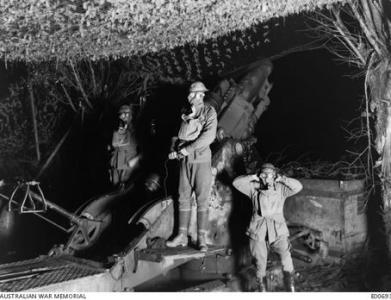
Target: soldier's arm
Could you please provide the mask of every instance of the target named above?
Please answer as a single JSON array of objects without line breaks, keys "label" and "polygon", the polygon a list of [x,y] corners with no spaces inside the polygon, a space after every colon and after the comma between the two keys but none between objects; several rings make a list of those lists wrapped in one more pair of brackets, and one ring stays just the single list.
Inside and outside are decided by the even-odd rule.
[{"label": "soldier's arm", "polygon": [[254,193],[255,189],[256,186],[259,185],[259,179],[257,175],[253,174],[254,175],[246,175],[240,176],[234,179],[233,183],[232,183],[235,188],[242,193],[251,198],[252,194]]},{"label": "soldier's arm", "polygon": [[119,131],[114,131],[112,139],[112,146],[115,148],[120,146],[121,142],[121,138],[119,133],[117,132]]},{"label": "soldier's arm", "polygon": [[196,149],[202,148],[210,145],[214,140],[216,136],[217,124],[217,116],[216,112],[213,107],[210,107],[210,109],[208,112],[206,123],[203,128],[199,136],[195,140],[188,144],[183,148],[188,153],[193,151]]},{"label": "soldier's arm", "polygon": [[285,197],[289,197],[294,195],[298,193],[303,189],[303,185],[301,184],[299,180],[293,178],[282,176],[280,182],[284,185],[283,192]]}]

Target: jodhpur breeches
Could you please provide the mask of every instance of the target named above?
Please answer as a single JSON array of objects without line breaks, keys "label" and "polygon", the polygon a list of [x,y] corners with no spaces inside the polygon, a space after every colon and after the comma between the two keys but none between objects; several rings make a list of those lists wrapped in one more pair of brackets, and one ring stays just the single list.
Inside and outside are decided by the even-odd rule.
[{"label": "jodhpur breeches", "polygon": [[[256,260],[257,273],[257,277],[260,278],[266,276],[267,256],[268,252],[267,245],[266,241],[261,239],[259,240],[250,239],[250,250],[252,254]],[[278,254],[281,260],[283,271],[289,272],[293,272],[294,270],[293,264],[290,251],[290,243],[288,237],[284,235],[277,238],[270,246],[271,249]]]}]

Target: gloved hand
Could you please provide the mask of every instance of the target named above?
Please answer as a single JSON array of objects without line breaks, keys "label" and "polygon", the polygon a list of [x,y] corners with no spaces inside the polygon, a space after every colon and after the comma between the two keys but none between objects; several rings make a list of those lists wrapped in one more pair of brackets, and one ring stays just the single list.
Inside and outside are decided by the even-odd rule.
[{"label": "gloved hand", "polygon": [[179,158],[178,157],[178,153],[176,151],[172,151],[174,152],[169,153],[168,158],[171,160]]},{"label": "gloved hand", "polygon": [[137,156],[128,161],[128,167],[133,169],[134,167],[135,169],[136,165],[137,167],[141,159],[141,155],[137,155]]},{"label": "gloved hand", "polygon": [[251,177],[251,182],[260,182],[260,179],[258,175],[257,174],[253,174]]},{"label": "gloved hand", "polygon": [[171,160],[176,159],[181,159],[189,154],[184,148],[179,151],[174,151],[170,153],[169,154],[168,158]]},{"label": "gloved hand", "polygon": [[260,188],[261,184],[261,180],[257,174],[253,174],[255,175],[252,175],[250,179],[250,183],[256,191],[257,190]]},{"label": "gloved hand", "polygon": [[185,150],[187,149],[183,148],[179,151],[178,155],[182,157],[180,158],[187,156],[189,153]]},{"label": "gloved hand", "polygon": [[179,151],[174,151],[169,154],[168,155],[168,159],[178,159],[178,160],[183,158],[189,154],[185,149],[183,149]]},{"label": "gloved hand", "polygon": [[286,176],[279,174],[277,174],[277,176],[275,180],[275,182],[284,182],[286,178]]}]

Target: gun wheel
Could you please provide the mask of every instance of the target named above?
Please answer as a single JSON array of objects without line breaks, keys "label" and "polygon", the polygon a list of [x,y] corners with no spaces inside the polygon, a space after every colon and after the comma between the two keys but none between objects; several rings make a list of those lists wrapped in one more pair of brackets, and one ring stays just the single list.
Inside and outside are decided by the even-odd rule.
[{"label": "gun wheel", "polygon": [[101,236],[104,231],[111,222],[111,213],[105,213],[93,219],[88,219],[90,218],[83,217],[81,224],[76,227],[73,231],[68,243],[69,247],[76,251],[85,250],[95,245]]}]

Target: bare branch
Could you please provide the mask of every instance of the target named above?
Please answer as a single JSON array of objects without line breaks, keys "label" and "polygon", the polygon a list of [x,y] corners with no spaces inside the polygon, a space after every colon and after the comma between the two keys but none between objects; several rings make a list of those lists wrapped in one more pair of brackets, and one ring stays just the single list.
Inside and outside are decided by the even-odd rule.
[{"label": "bare branch", "polygon": [[354,14],[360,25],[360,26],[364,33],[368,41],[373,48],[379,56],[382,56],[382,52],[376,40],[376,38],[366,24],[364,19],[362,15],[360,13],[357,7],[354,3],[350,3],[352,4],[350,6]]},{"label": "bare branch", "polygon": [[82,94],[84,100],[90,109],[92,109],[93,108],[89,100],[81,83],[79,76],[76,71],[73,63],[71,59],[69,59],[69,62],[70,64],[74,75],[79,88]]},{"label": "bare branch", "polygon": [[91,73],[91,77],[93,88],[93,95],[96,96],[97,94],[97,87],[95,75],[94,70],[92,64],[90,60],[88,60],[88,65]]},{"label": "bare branch", "polygon": [[363,155],[368,151],[369,153],[369,147],[367,146],[361,153],[357,153],[347,150],[347,152],[358,156],[350,163],[350,166],[354,165],[361,157]]},{"label": "bare branch", "polygon": [[77,110],[73,103],[73,102],[66,89],[64,85],[61,82],[61,86],[64,92],[66,98],[71,107],[74,112],[77,112]]},{"label": "bare branch", "polygon": [[350,49],[354,52],[361,62],[363,64],[365,64],[365,60],[358,48],[354,45],[353,41],[355,41],[350,34],[348,30],[343,23],[340,16],[340,12],[338,11],[333,10],[333,13],[336,19],[336,21],[332,21],[334,25],[338,31],[344,39],[349,46]]},{"label": "bare branch", "polygon": [[53,90],[49,90],[48,92],[49,96],[50,96],[54,99],[60,103],[61,103],[65,105],[69,104],[67,103],[69,102],[63,101],[58,95],[57,96]]}]

